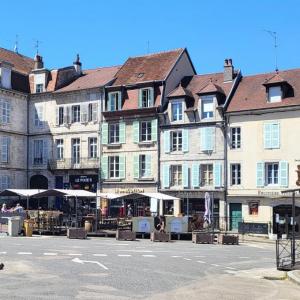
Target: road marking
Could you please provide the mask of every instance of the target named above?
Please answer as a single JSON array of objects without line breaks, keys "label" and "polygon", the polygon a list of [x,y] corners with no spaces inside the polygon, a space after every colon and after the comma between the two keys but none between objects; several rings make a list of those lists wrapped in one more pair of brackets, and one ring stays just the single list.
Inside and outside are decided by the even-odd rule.
[{"label": "road marking", "polygon": [[238,257],[241,259],[249,259],[251,257]]},{"label": "road marking", "polygon": [[151,250],[136,250],[123,249],[119,250],[115,250],[113,251],[120,252],[127,252],[142,253],[153,253],[153,251]]},{"label": "road marking", "polygon": [[154,255],[141,255],[144,257],[157,257]]},{"label": "road marking", "polygon": [[108,268],[104,265],[101,263],[97,261],[90,261],[80,260],[79,258],[76,258],[72,259],[73,262],[82,264],[87,263],[91,263],[96,264],[106,270],[108,270]]},{"label": "road marking", "polygon": [[225,270],[226,273],[233,274],[237,274],[237,271],[227,270]]},{"label": "road marking", "polygon": [[78,253],[70,253],[66,255],[73,256],[82,256],[82,254]]},{"label": "road marking", "polygon": [[207,256],[205,256],[195,256],[195,258],[203,258]]},{"label": "road marking", "polygon": [[185,260],[190,261],[192,259],[186,258],[182,258]]},{"label": "road marking", "polygon": [[52,253],[48,252],[50,253],[42,253],[46,256],[55,256],[58,254],[56,253]]},{"label": "road marking", "polygon": [[211,264],[211,266],[219,267],[221,265],[215,264]]},{"label": "road marking", "polygon": [[198,263],[205,264],[207,262],[203,261],[197,261]]},{"label": "road marking", "polygon": [[4,252],[0,252],[0,256],[2,254],[7,254],[7,252],[3,251]]},{"label": "road marking", "polygon": [[170,256],[173,258],[179,258],[183,256],[181,256]]},{"label": "road marking", "polygon": [[125,254],[118,254],[119,257],[131,257],[133,255]]},{"label": "road marking", "polygon": [[32,255],[32,252],[19,252],[16,254],[21,255]]},{"label": "road marking", "polygon": [[93,254],[93,256],[100,257],[105,257],[108,255],[106,254]]},{"label": "road marking", "polygon": [[226,268],[232,270],[236,270],[236,268],[226,266]]}]

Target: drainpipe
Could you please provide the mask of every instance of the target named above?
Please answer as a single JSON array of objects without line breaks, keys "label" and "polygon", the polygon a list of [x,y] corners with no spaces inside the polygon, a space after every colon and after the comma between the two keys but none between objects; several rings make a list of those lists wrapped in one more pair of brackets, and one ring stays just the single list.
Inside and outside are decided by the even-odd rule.
[{"label": "drainpipe", "polygon": [[27,150],[26,161],[26,187],[29,188],[29,106],[30,96],[28,96],[27,99],[27,120],[26,137],[27,141],[26,146]]},{"label": "drainpipe", "polygon": [[100,110],[101,108],[99,127],[99,164],[98,179],[100,192],[102,192],[102,182],[101,165],[101,159],[103,150],[102,139],[102,128],[103,116],[103,112],[105,105],[105,89],[103,86],[100,91]]},{"label": "drainpipe", "polygon": [[224,200],[225,208],[224,206],[225,212],[224,216],[225,218],[225,231],[227,231],[228,227],[228,201],[227,197],[228,191],[228,156],[227,141],[228,143],[227,134],[228,122],[227,117],[223,110],[224,128],[223,126],[224,142]]}]

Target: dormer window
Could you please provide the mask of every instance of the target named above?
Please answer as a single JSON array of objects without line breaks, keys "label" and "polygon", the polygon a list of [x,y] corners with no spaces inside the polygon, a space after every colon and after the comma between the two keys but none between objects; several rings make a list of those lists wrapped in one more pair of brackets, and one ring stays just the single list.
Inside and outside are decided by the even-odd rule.
[{"label": "dormer window", "polygon": [[122,99],[121,98],[121,92],[112,92],[108,94],[108,98],[107,111],[116,111],[121,110]]},{"label": "dormer window", "polygon": [[272,103],[281,102],[282,100],[282,90],[281,86],[272,86],[274,87],[269,87],[268,92],[268,102]]},{"label": "dormer window", "polygon": [[152,107],[154,100],[153,102],[154,97],[153,92],[154,94],[153,88],[143,88],[139,90],[139,108],[145,108]]},{"label": "dormer window", "polygon": [[201,100],[201,105],[202,119],[209,119],[214,117],[214,100],[212,96],[208,96],[210,97],[202,97]]},{"label": "dormer window", "polygon": [[36,84],[36,90],[35,88],[36,93],[42,93],[44,90],[44,85],[42,84]]},{"label": "dormer window", "polygon": [[183,110],[182,105],[183,105],[182,101],[175,101],[177,102],[172,102],[171,105],[172,121],[174,122],[178,121],[182,121],[183,119]]}]

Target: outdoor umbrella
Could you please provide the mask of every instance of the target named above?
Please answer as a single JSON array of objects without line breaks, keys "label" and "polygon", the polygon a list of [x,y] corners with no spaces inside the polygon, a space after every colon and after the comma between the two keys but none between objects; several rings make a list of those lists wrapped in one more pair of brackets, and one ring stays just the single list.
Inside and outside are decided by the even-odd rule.
[{"label": "outdoor umbrella", "polygon": [[211,222],[211,200],[210,196],[208,192],[206,192],[205,195],[205,206],[204,221],[206,221],[209,225]]}]

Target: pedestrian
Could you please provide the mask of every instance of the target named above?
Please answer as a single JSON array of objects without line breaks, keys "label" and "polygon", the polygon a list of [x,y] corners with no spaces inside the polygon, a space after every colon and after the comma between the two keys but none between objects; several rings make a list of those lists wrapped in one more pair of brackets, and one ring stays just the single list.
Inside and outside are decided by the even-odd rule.
[{"label": "pedestrian", "polygon": [[130,203],[127,207],[127,217],[130,218],[132,217],[133,213],[133,211],[131,206]]},{"label": "pedestrian", "polygon": [[25,210],[23,208],[18,202],[15,208],[14,207],[14,212],[21,213]]},{"label": "pedestrian", "polygon": [[5,203],[2,204],[1,212],[4,213],[8,211],[7,207]]}]

